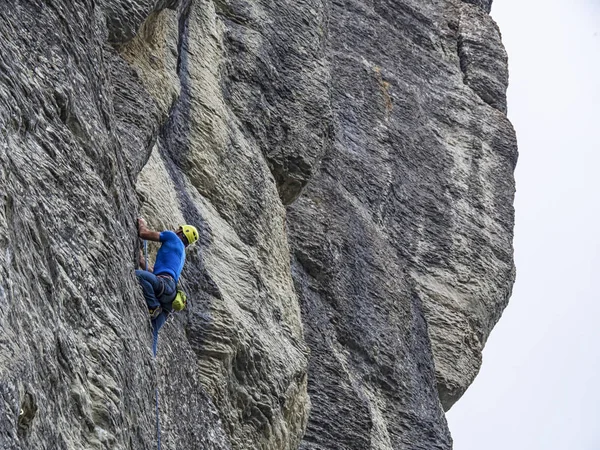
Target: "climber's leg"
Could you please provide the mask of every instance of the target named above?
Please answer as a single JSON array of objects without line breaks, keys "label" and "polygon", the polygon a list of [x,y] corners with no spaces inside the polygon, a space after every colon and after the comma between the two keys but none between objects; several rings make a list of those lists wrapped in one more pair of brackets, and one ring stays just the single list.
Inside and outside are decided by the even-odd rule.
[{"label": "climber's leg", "polygon": [[144,296],[146,300],[148,307],[152,314],[160,305],[160,304],[157,298],[157,294],[161,294],[162,286],[161,282],[153,273],[143,270],[136,270],[136,275],[141,286],[143,291]]}]

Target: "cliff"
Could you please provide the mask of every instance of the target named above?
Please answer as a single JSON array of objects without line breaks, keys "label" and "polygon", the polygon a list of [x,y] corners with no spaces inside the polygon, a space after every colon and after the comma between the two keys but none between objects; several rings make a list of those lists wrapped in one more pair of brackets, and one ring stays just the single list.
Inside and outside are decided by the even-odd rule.
[{"label": "cliff", "polygon": [[[517,152],[515,134],[506,116],[507,59],[497,27],[488,14],[492,1],[340,0],[18,0],[0,12],[0,449],[156,449],[156,392],[158,388],[161,449],[450,449],[452,445],[444,414],[477,376],[486,339],[508,301],[514,279],[512,248],[514,177]],[[139,249],[135,219],[141,214],[158,231],[189,222],[199,227],[200,241],[189,249],[181,283],[190,300],[188,308],[171,319],[160,332],[158,357],[153,359],[147,308],[133,272]]]}]

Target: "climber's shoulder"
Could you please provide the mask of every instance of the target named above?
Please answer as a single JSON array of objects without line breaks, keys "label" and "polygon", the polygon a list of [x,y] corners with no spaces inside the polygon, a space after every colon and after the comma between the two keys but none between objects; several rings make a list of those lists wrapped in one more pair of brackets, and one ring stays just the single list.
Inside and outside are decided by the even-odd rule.
[{"label": "climber's shoulder", "polygon": [[169,230],[165,230],[161,232],[160,231],[159,238],[160,242],[175,241],[180,241],[180,239],[178,235],[173,231]]}]

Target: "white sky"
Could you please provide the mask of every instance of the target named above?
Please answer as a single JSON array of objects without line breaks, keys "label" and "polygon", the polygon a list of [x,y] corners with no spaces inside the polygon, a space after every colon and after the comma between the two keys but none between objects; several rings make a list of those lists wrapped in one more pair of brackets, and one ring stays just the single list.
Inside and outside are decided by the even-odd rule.
[{"label": "white sky", "polygon": [[517,183],[515,245],[517,280],[511,302],[487,343],[481,372],[472,386],[447,415],[456,450],[600,450],[600,282],[600,233],[600,0],[494,0],[492,15],[500,26],[509,56],[510,84],[508,95],[509,116],[517,131],[520,155],[516,173]]}]

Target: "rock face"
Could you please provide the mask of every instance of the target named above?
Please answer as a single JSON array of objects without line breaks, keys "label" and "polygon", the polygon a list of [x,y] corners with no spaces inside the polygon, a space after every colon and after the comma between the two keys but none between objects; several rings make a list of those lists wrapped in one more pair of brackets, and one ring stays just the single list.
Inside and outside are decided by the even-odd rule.
[{"label": "rock face", "polygon": [[[482,347],[508,300],[514,277],[512,254],[515,136],[506,116],[507,63],[497,27],[489,16],[491,1],[345,0],[341,1],[149,0],[20,0],[0,11],[0,416],[0,449],[145,449],[157,446],[155,393],[158,389],[161,445],[166,449],[450,449],[452,443],[443,414],[462,394],[480,369]],[[141,213],[155,229],[173,228],[183,222],[196,224],[202,238],[188,253],[181,284],[190,298],[190,307],[173,318],[161,329],[158,357],[154,360],[145,303],[133,274],[139,246],[134,220]]]},{"label": "rock face", "polygon": [[[333,448],[342,441],[344,448],[450,448],[443,419],[439,413],[429,356],[430,346],[425,336],[430,335],[441,403],[448,408],[459,398],[478,372],[482,346],[507,302],[514,274],[511,252],[513,179],[516,149],[512,128],[502,113],[505,109],[506,70],[494,73],[491,69],[506,62],[499,35],[490,18],[470,5],[440,1],[433,5],[416,2],[374,2],[371,8],[359,1],[333,5],[330,22],[334,136],[318,171],[299,200],[288,209],[296,284],[303,308],[306,336],[312,351],[309,373],[309,392],[313,405],[304,448]],[[491,65],[484,64],[491,54],[501,56]],[[419,389],[406,382],[419,378]],[[478,47],[486,48],[484,56],[474,51]]]}]

